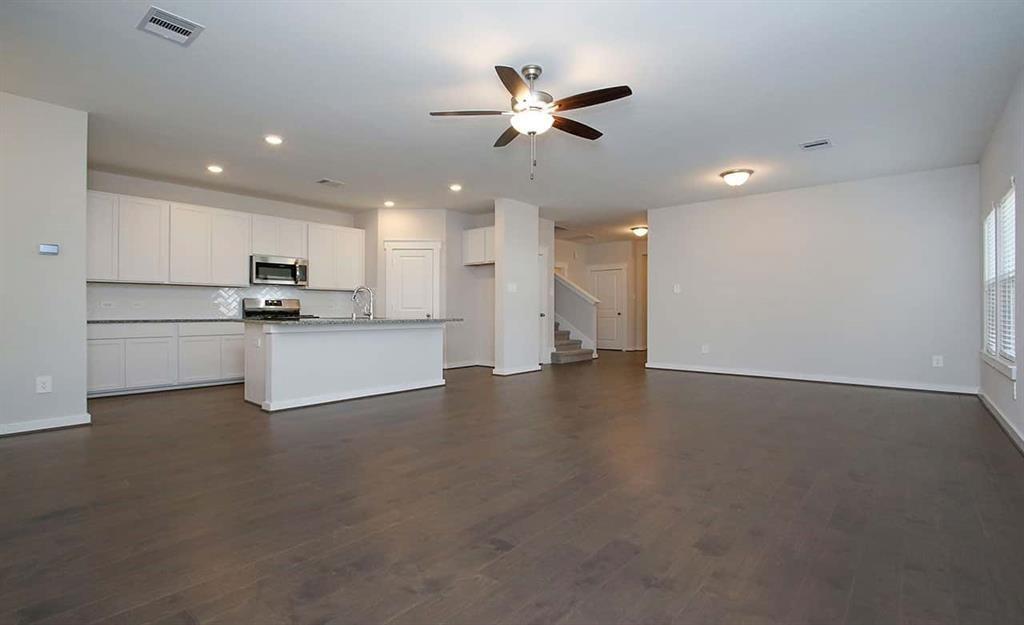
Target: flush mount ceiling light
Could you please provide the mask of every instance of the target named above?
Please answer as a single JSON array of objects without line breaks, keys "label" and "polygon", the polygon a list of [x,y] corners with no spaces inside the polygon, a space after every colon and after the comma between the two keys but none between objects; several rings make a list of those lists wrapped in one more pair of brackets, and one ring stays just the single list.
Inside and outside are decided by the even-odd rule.
[{"label": "flush mount ceiling light", "polygon": [[649,231],[648,226],[635,226],[630,228],[633,234],[638,237],[642,237],[646,235]]},{"label": "flush mount ceiling light", "polygon": [[271,134],[264,137],[265,142],[271,145],[276,146],[283,144],[283,139],[278,135]]},{"label": "flush mount ceiling light", "polygon": [[754,172],[752,169],[731,169],[721,173],[720,176],[729,186],[741,186],[747,181]]},{"label": "flush mount ceiling light", "polygon": [[384,202],[384,206],[389,208],[395,206],[395,202],[390,200]]},{"label": "flush mount ceiling light", "polygon": [[223,172],[223,167],[219,165],[213,164],[207,165],[207,170],[211,173],[215,174],[219,174]]},{"label": "flush mount ceiling light", "polygon": [[458,192],[462,190],[462,185],[457,183],[456,183],[449,185],[449,189],[454,192]]}]

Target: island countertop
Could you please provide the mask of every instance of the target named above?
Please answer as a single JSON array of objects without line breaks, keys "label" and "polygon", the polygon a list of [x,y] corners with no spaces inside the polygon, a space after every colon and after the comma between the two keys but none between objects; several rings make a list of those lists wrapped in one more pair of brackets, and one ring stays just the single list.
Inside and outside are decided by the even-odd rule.
[{"label": "island countertop", "polygon": [[340,318],[316,318],[290,319],[246,319],[245,322],[251,324],[265,324],[279,326],[311,326],[334,325],[409,325],[432,324],[447,322],[459,322],[465,320],[461,318],[428,318],[396,319],[374,318],[376,319],[344,317]]}]

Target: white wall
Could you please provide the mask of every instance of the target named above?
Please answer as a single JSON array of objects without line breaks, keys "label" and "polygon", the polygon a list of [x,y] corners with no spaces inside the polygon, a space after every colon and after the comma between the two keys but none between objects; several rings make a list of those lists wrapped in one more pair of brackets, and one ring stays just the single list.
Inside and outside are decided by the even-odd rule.
[{"label": "white wall", "polygon": [[446,316],[465,319],[465,321],[445,324],[445,364],[446,368],[476,365],[493,366],[493,266],[463,266],[462,232],[475,226],[476,216],[454,211],[446,211],[446,236],[443,249],[447,265],[446,276]]},{"label": "white wall", "polygon": [[[445,210],[441,209],[378,209],[376,210],[377,250],[376,305],[380,315],[385,315],[387,310],[386,289],[386,254],[384,244],[389,241],[441,241],[443,246],[446,237]],[[444,298],[445,290],[445,253],[442,247],[441,272],[441,300],[440,307],[442,316],[446,315]],[[367,239],[366,249],[371,249],[372,243]]]},{"label": "white wall", "polygon": [[495,205],[495,375],[504,375],[539,370],[539,278],[537,258],[539,207],[504,198],[497,198]]},{"label": "white wall", "polygon": [[[0,434],[88,423],[86,400],[86,346],[85,237],[87,113],[0,92],[0,262],[7,270],[0,272],[0,291],[13,301],[0,309]],[[36,394],[35,378],[42,375],[52,376],[52,393]],[[38,255],[39,243],[57,243],[62,247],[58,256]]]},{"label": "white wall", "polygon": [[[539,219],[538,226],[538,242],[539,250],[543,250],[546,254],[545,258],[546,264],[542,281],[539,286],[539,310],[543,311],[545,315],[542,319],[543,328],[540,332],[540,362],[548,365],[551,361],[551,353],[554,349],[554,273],[555,254],[554,221],[546,219]],[[540,271],[538,266],[538,276]]]},{"label": "white wall", "polygon": [[[980,305],[980,226],[978,220],[978,166],[960,167],[649,210],[649,366],[973,392],[979,385]],[[932,367],[932,355],[944,356],[944,368]],[[702,354],[701,345],[709,345],[710,353]]]},{"label": "white wall", "polygon": [[232,193],[224,192],[172,183],[93,170],[88,170],[88,188],[92,190],[152,198],[175,202],[189,203],[225,209],[290,218],[299,220],[353,227],[355,221],[350,213]]},{"label": "white wall", "polygon": [[581,286],[586,286],[588,277],[586,269],[585,250],[586,246],[577,242],[558,239],[555,242],[555,262],[566,265],[566,276],[573,282]]},{"label": "white wall", "polygon": [[[990,210],[993,203],[1001,199],[1008,189],[1011,176],[1016,178],[1017,250],[1024,250],[1024,71],[1019,76],[1002,115],[984,152],[980,165],[980,220]],[[1003,420],[1004,424],[1016,438],[1019,445],[1024,446],[1024,396],[1013,397],[1013,382],[988,365],[983,363],[981,367],[981,395]],[[1024,293],[1018,285],[1016,312],[1019,327],[1024,307],[1021,303]],[[1024,334],[1018,328],[1016,354],[1024,354]],[[1018,251],[1016,275],[1021,276],[1024,269],[1024,252]],[[982,294],[980,286],[976,296],[980,305]],[[980,323],[977,331],[980,337],[981,331]]]}]

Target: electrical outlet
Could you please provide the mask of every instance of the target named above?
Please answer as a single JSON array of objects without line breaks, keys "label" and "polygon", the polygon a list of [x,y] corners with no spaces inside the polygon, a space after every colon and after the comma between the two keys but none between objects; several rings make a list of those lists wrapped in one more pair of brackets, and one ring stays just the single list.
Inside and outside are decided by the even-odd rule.
[{"label": "electrical outlet", "polygon": [[518,286],[516,282],[509,282],[507,285],[507,291],[510,293],[516,293],[518,289]]},{"label": "electrical outlet", "polygon": [[704,354],[709,354],[710,352],[710,345],[708,344],[702,344],[701,347],[701,353]]},{"label": "electrical outlet", "polygon": [[37,394],[52,393],[52,376],[37,376],[35,381]]},{"label": "electrical outlet", "polygon": [[944,359],[942,355],[932,355],[932,367],[939,368],[944,367]]},{"label": "electrical outlet", "polygon": [[673,291],[676,295],[681,293],[681,285],[677,283],[673,285]]}]

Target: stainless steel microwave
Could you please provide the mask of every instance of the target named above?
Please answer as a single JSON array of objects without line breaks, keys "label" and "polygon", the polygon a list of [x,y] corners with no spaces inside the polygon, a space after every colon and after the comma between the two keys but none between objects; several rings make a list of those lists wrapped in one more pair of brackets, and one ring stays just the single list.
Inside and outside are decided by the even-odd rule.
[{"label": "stainless steel microwave", "polygon": [[306,259],[259,255],[251,255],[250,282],[254,284],[267,284],[301,286],[308,286],[307,274],[308,264]]}]

